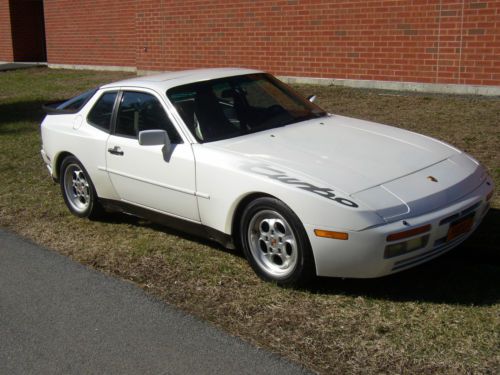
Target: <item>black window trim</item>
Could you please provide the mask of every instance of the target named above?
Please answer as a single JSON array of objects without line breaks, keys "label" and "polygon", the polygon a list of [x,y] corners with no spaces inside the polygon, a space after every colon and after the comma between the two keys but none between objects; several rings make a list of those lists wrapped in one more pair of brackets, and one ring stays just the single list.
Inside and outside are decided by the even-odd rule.
[{"label": "black window trim", "polygon": [[117,115],[120,103],[123,95],[123,91],[122,90],[118,90],[116,99],[114,105],[113,111],[111,119],[110,134],[113,135],[122,136],[115,133]]}]

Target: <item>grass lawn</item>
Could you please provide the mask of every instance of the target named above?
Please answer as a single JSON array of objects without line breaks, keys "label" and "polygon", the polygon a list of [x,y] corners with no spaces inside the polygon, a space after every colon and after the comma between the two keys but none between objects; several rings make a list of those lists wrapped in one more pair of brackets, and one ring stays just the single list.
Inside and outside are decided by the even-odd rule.
[{"label": "grass lawn", "polygon": [[[0,225],[64,254],[82,263],[138,284],[150,293],[257,345],[273,351],[321,373],[498,373],[500,365],[500,255],[500,193],[493,197],[491,211],[478,231],[459,248],[430,263],[402,273],[375,280],[320,279],[306,290],[288,290],[261,282],[254,274],[240,253],[226,250],[213,243],[204,241],[125,215],[111,215],[104,221],[87,221],[72,216],[64,205],[58,186],[53,184],[40,157],[39,124],[44,116],[39,106],[45,102],[69,97],[91,87],[127,76],[121,73],[50,70],[41,68],[0,73]],[[500,98],[492,98],[415,94],[330,87],[296,86],[304,95],[317,93],[319,104],[331,112],[382,122],[423,133],[451,143],[467,151],[488,166],[498,187],[500,183]]]}]

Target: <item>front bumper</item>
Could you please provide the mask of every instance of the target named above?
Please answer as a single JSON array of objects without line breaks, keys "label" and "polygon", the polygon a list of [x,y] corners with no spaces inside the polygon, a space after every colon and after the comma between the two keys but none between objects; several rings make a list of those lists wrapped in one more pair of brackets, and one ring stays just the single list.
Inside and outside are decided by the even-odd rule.
[{"label": "front bumper", "polygon": [[[312,246],[318,276],[357,278],[374,278],[398,272],[419,265],[445,253],[460,244],[473,233],[486,214],[489,208],[487,196],[494,188],[492,179],[488,177],[478,188],[447,207],[419,216],[405,219],[405,225],[402,220],[356,232],[349,232],[349,239],[344,241],[319,237],[314,234],[314,229],[318,229],[317,225],[304,225]],[[388,243],[386,239],[389,234],[419,227],[428,224],[432,225],[430,231],[425,234],[430,236],[426,246],[414,251],[390,258],[384,258],[385,249]],[[460,218],[473,214],[473,224],[470,230],[448,241],[447,236],[451,224]],[[321,227],[320,229],[335,231],[335,228]]]}]

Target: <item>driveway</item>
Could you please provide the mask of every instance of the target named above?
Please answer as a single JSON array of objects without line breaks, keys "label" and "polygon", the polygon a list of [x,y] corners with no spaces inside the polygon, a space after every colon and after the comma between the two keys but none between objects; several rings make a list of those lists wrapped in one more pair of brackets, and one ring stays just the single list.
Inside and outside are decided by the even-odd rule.
[{"label": "driveway", "polygon": [[304,369],[270,353],[252,346],[166,304],[154,299],[132,284],[121,281],[85,267],[49,250],[42,248],[0,228],[0,373],[5,374],[302,374],[307,373]]}]

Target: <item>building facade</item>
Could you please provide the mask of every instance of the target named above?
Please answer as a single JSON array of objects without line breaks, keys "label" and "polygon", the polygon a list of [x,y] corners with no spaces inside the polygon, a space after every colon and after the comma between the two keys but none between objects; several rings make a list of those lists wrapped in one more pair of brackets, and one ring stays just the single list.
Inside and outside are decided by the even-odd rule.
[{"label": "building facade", "polygon": [[[44,29],[33,32],[20,31],[37,25],[34,4],[42,4],[42,0],[0,0],[0,61],[26,61],[37,50],[27,36],[42,33],[47,62],[53,66],[100,67],[144,71],[160,71],[204,67],[238,66],[262,69],[281,76],[315,78],[319,80],[370,84],[376,82],[391,84],[406,82],[424,85],[445,85],[480,86],[498,89],[500,85],[500,1],[486,0],[394,0],[362,1],[292,0],[92,0],[44,0],[42,13]],[[33,53],[23,55],[23,49]]]}]

